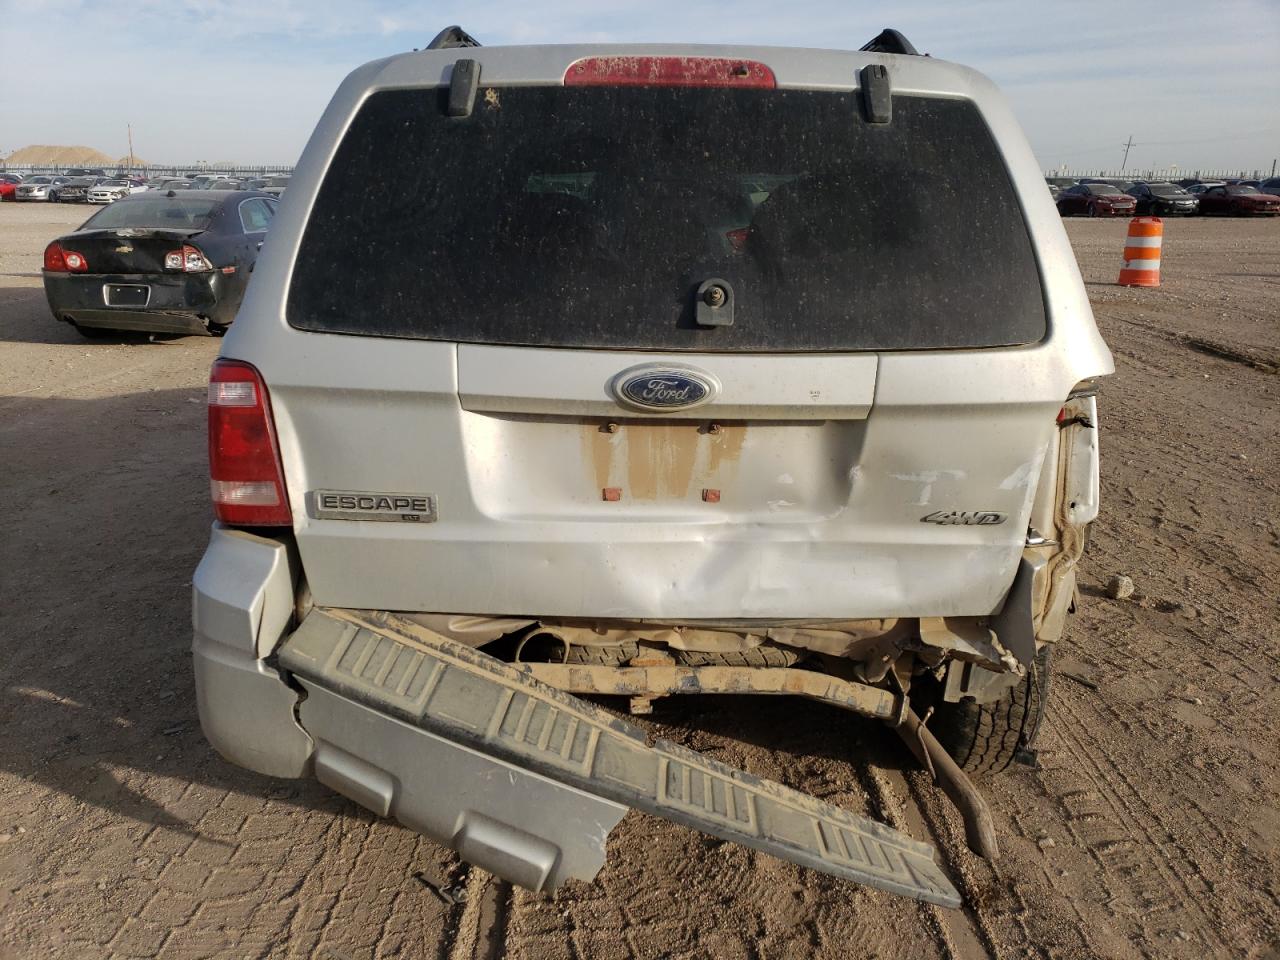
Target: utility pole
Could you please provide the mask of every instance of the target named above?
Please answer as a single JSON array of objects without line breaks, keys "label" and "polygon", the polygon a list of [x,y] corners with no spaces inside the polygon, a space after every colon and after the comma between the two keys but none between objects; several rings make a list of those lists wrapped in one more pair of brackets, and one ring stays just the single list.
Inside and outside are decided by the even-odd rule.
[{"label": "utility pole", "polygon": [[134,165],[134,158],[131,131],[131,124],[127,124],[127,128],[129,167],[129,171],[132,172]]},{"label": "utility pole", "polygon": [[1124,170],[1127,163],[1127,157],[1130,149],[1133,144],[1131,134],[1124,146],[1125,150],[1121,170]]}]

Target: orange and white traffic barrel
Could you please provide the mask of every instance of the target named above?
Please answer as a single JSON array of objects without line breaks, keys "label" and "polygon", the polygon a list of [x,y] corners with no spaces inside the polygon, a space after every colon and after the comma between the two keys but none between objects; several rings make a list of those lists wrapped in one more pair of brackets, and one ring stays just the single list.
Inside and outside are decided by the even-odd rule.
[{"label": "orange and white traffic barrel", "polygon": [[1130,222],[1123,255],[1123,260],[1117,284],[1128,286],[1160,286],[1160,262],[1163,228],[1163,221],[1157,217],[1135,217]]}]

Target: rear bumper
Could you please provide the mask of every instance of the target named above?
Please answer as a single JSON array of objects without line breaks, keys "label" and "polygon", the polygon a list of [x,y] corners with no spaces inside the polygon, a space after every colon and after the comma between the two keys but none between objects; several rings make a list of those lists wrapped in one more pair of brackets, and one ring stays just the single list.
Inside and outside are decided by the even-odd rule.
[{"label": "rear bumper", "polygon": [[[233,318],[233,311],[220,298],[222,276],[216,272],[196,274],[168,275],[76,274],[44,272],[43,276],[47,301],[54,318],[83,326],[182,334],[208,334],[208,323],[228,324]],[[146,307],[114,307],[107,305],[104,290],[107,284],[144,285],[151,288]]]},{"label": "rear bumper", "polygon": [[199,717],[206,737],[220,754],[233,763],[266,775],[289,778],[305,777],[310,771],[314,744],[293,715],[300,694],[286,684],[278,672],[259,656],[259,637],[282,637],[293,614],[296,569],[286,543],[215,527],[209,546],[193,577],[193,656]]},{"label": "rear bumper", "polygon": [[101,309],[97,310],[77,310],[61,317],[82,326],[108,329],[127,330],[185,335],[209,335],[208,322],[195,315],[176,312],[112,310]]},{"label": "rear bumper", "polygon": [[[193,579],[193,657],[198,709],[203,732],[216,751],[228,761],[266,775],[285,778],[312,777],[382,816],[392,816],[414,829],[459,850],[468,860],[532,889],[554,888],[571,877],[590,880],[604,863],[606,835],[625,813],[626,808],[406,724],[319,686],[292,686],[265,657],[285,635],[292,619],[297,565],[287,544],[214,525],[211,541]],[[298,721],[304,703],[308,730]]]},{"label": "rear bumper", "polygon": [[546,686],[488,655],[428,631],[409,634],[364,615],[314,609],[293,632],[293,600],[298,567],[290,544],[216,526],[208,549],[193,579],[194,663],[200,720],[206,736],[223,757],[266,775],[315,778],[361,805],[457,850],[464,859],[532,890],[552,890],[571,877],[590,881],[604,863],[606,837],[630,806],[825,872],[938,904],[958,906],[960,897],[933,861],[933,848],[848,812],[662,741],[649,746],[643,732],[592,705]]}]

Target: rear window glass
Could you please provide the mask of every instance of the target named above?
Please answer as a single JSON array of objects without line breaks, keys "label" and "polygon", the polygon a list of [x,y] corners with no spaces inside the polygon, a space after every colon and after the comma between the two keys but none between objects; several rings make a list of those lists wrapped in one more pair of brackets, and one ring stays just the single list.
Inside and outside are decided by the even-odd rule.
[{"label": "rear window glass", "polygon": [[121,201],[104,208],[88,220],[81,229],[160,228],[183,229],[205,229],[220,201],[203,199],[183,199],[162,197],[152,198],[135,195],[134,198]]},{"label": "rear window glass", "polygon": [[[971,102],[895,96],[891,125],[867,125],[856,93],[711,88],[514,87],[481,89],[471,118],[446,117],[441,90],[397,90],[372,94],[354,119],[323,181],[294,266],[286,308],[290,324],[301,329],[349,334],[543,346],[750,352],[981,347],[1034,342],[1045,333],[1045,314],[1037,267],[1015,193],[988,129]],[[732,325],[702,328],[695,321],[695,290],[713,277],[729,284],[735,301]]]}]

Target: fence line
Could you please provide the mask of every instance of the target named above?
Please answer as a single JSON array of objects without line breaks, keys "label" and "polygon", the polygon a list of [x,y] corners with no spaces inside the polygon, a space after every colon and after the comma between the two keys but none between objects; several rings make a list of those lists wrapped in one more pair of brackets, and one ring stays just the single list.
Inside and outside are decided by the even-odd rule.
[{"label": "fence line", "polygon": [[10,164],[0,161],[0,172],[16,172],[26,174],[61,175],[72,169],[102,169],[108,174],[138,173],[150,177],[209,175],[213,174],[242,177],[265,177],[292,174],[294,167],[290,165],[180,164],[136,164],[131,167],[126,164],[72,164],[52,165],[30,164]]},{"label": "fence line", "polygon": [[[151,177],[218,174],[241,177],[263,177],[293,174],[293,165],[230,164],[137,164],[131,167],[123,164],[107,164],[99,166],[66,164],[60,165],[18,164],[9,165],[0,159],[0,172],[18,172],[26,174],[60,175],[71,169],[102,169],[109,174],[122,173],[139,173]],[[1174,180],[1187,178],[1208,179],[1261,179],[1272,175],[1268,169],[1215,169],[1193,168],[1135,169],[1122,170],[1058,168],[1043,171],[1046,178],[1077,179],[1083,177],[1136,180]]]},{"label": "fence line", "polygon": [[1160,169],[1129,169],[1125,170],[1087,169],[1048,169],[1044,171],[1046,178],[1069,178],[1094,177],[1111,179],[1144,180],[1154,181],[1161,180],[1175,180],[1188,178],[1205,179],[1262,179],[1272,175],[1267,169],[1216,169],[1171,167]]}]

